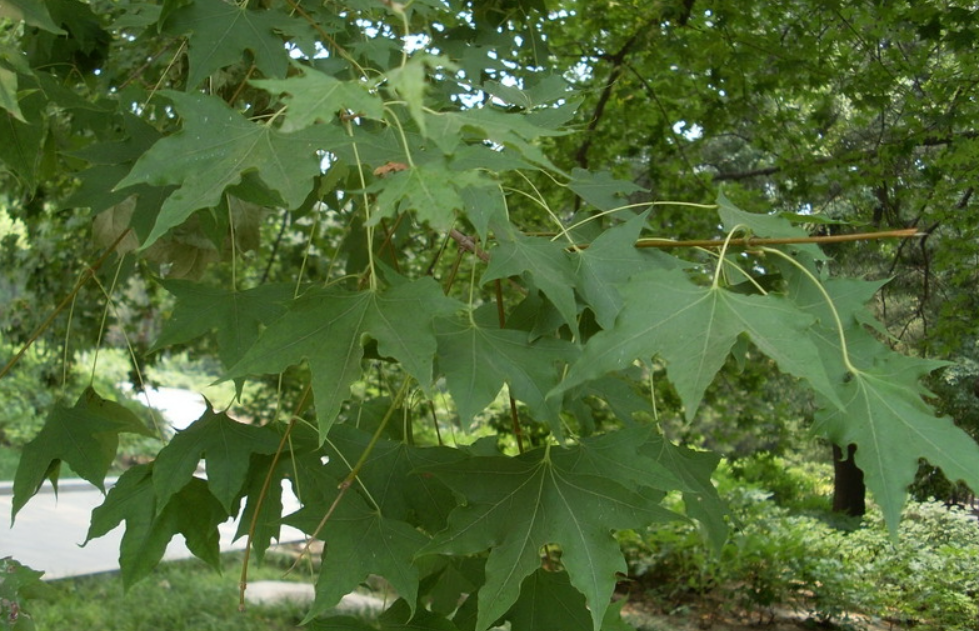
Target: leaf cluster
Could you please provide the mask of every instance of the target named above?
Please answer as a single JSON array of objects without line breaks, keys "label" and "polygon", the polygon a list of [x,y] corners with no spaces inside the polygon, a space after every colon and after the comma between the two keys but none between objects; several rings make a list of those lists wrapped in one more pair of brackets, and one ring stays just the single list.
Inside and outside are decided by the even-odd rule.
[{"label": "leaf cluster", "polygon": [[[725,509],[710,479],[719,457],[674,444],[660,432],[650,379],[663,364],[686,418],[693,418],[722,367],[760,354],[814,397],[817,432],[839,444],[858,444],[856,459],[893,530],[921,457],[979,489],[979,446],[929,406],[920,379],[942,364],[894,352],[867,306],[879,284],[831,277],[817,247],[744,248],[747,237],[806,238],[807,230],[780,216],[744,211],[722,194],[695,209],[717,246],[658,255],[641,246],[663,240],[671,227],[652,211],[662,203],[630,203],[642,187],[581,163],[568,169],[548,151],[568,136],[578,102],[560,74],[547,74],[519,54],[550,18],[533,3],[346,3],[313,7],[289,1],[234,4],[213,0],[157,5],[114,1],[104,13],[78,0],[58,0],[43,10],[15,15],[23,57],[0,58],[18,98],[0,102],[7,115],[0,145],[24,150],[0,159],[23,195],[37,194],[47,169],[61,177],[58,211],[90,219],[97,240],[116,247],[118,272],[98,287],[110,298],[120,277],[157,279],[173,305],[151,350],[215,349],[226,380],[276,382],[274,420],[264,425],[241,423],[227,410],[210,410],[145,463],[128,469],[93,514],[89,540],[125,523],[120,561],[127,586],[148,574],[177,533],[196,556],[218,566],[218,524],[242,514],[239,531],[259,558],[287,523],[326,543],[309,620],[323,629],[347,623],[322,616],[370,573],[385,577],[400,597],[381,618],[391,628],[485,629],[508,619],[513,629],[618,629],[623,625],[611,598],[625,565],[612,533],[663,521],[692,518],[717,549],[726,538]],[[140,420],[90,389],[72,406],[56,407],[38,436],[27,445],[15,482],[15,514],[64,461],[100,489],[121,432],[145,432]],[[505,410],[507,430],[475,443],[464,435],[492,407]],[[283,517],[283,487],[297,495],[302,508]],[[660,505],[667,492],[683,497],[682,515]]]}]

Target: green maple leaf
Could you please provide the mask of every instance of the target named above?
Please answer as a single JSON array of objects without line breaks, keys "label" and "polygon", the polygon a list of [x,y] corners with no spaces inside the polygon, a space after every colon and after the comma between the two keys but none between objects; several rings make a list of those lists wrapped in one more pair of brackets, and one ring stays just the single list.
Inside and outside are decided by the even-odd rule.
[{"label": "green maple leaf", "polygon": [[568,183],[568,187],[586,202],[602,210],[610,210],[622,205],[622,196],[645,189],[629,181],[616,180],[607,172],[591,172],[577,167],[572,170],[572,180]]},{"label": "green maple leaf", "polygon": [[721,458],[713,453],[693,450],[672,444],[652,425],[635,424],[606,434],[582,439],[577,449],[564,453],[560,456],[568,469],[577,473],[609,476],[630,489],[655,501],[662,496],[662,491],[678,490],[682,492],[688,515],[699,522],[715,548],[719,550],[727,538],[728,531],[724,518],[728,510],[711,481],[711,477]]},{"label": "green maple leaf", "polygon": [[35,570],[18,562],[10,556],[0,557],[0,575],[3,579],[0,583],[0,603],[2,603],[2,616],[0,622],[6,631],[36,631],[33,620],[31,602],[38,600],[53,602],[62,594],[61,590],[41,580],[44,572]]},{"label": "green maple leaf", "polygon": [[461,631],[458,627],[451,621],[440,615],[424,609],[415,610],[402,598],[394,603],[377,618],[381,631]]},{"label": "green maple leaf", "polygon": [[0,66],[0,108],[5,110],[18,121],[27,124],[28,122],[24,117],[20,109],[17,95],[18,89],[18,81],[17,74],[13,71]]},{"label": "green maple leaf", "polygon": [[526,274],[530,279],[550,300],[573,331],[577,331],[577,308],[574,295],[575,277],[575,265],[563,246],[559,243],[540,237],[527,237],[517,232],[506,236],[498,235],[501,240],[500,245],[491,252],[491,259],[481,280],[484,284],[491,281]]},{"label": "green maple leaf", "polygon": [[312,388],[315,399],[321,439],[325,439],[343,401],[348,398],[350,385],[362,376],[365,335],[375,339],[380,356],[397,359],[404,369],[426,389],[430,383],[436,343],[433,325],[433,318],[455,311],[459,304],[445,297],[437,283],[429,276],[391,288],[384,292],[370,290],[352,293],[335,288],[315,289],[298,299],[285,315],[271,324],[225,377],[232,378],[255,374],[277,373],[304,360],[308,360],[312,375]]},{"label": "green maple leaf", "polygon": [[48,104],[41,91],[36,91],[19,100],[19,105],[28,122],[23,122],[11,115],[0,116],[0,159],[8,170],[17,176],[29,190],[33,190],[37,185],[39,169],[44,152],[44,142],[48,133],[41,112]]},{"label": "green maple leaf", "polygon": [[805,237],[809,236],[807,231],[794,225],[788,220],[780,216],[746,212],[735,206],[721,191],[717,196],[718,212],[725,230],[730,231],[739,226],[746,228],[754,235],[766,237]]},{"label": "green maple leaf", "polygon": [[840,386],[840,396],[844,404],[843,409],[828,408],[817,412],[815,431],[823,433],[836,444],[843,446],[853,443],[857,445],[855,459],[883,512],[891,531],[895,533],[906,498],[907,488],[913,481],[921,458],[940,468],[950,480],[962,480],[975,491],[979,489],[979,445],[966,433],[946,417],[937,417],[934,412],[921,398],[930,394],[920,383],[921,378],[945,363],[911,358],[889,351],[869,368],[854,373],[848,381]]},{"label": "green maple leaf", "polygon": [[[369,493],[385,517],[420,526],[430,533],[442,530],[450,513],[456,504],[454,495],[442,482],[430,474],[418,474],[438,465],[454,462],[464,457],[458,450],[442,447],[417,447],[381,438],[375,442],[368,458],[364,463],[358,475],[358,480]],[[329,443],[323,447],[330,459],[325,471],[338,478],[344,477],[349,471],[342,456],[363,453],[371,443],[372,434],[346,424],[339,424],[332,427]]]},{"label": "green maple leaf", "polygon": [[12,20],[23,20],[29,25],[37,27],[57,35],[66,35],[65,31],[54,22],[44,3],[36,2],[36,0],[9,0],[0,7],[0,17]]},{"label": "green maple leaf", "polygon": [[550,102],[567,97],[569,88],[568,81],[563,77],[557,74],[552,74],[543,77],[532,86],[525,89],[507,85],[494,81],[486,81],[480,86],[482,90],[510,104],[529,111]]},{"label": "green maple leaf", "polygon": [[559,394],[570,388],[611,371],[623,368],[637,359],[658,355],[667,361],[670,378],[684,403],[687,417],[692,417],[701,402],[703,393],[718,371],[740,335],[748,334],[753,342],[786,372],[807,379],[816,390],[835,402],[838,398],[826,374],[817,349],[808,333],[815,319],[799,309],[790,301],[774,296],[743,295],[715,287],[694,285],[679,269],[639,274],[620,287],[625,304],[613,328],[594,335],[585,346],[584,351],[554,394]]},{"label": "green maple leaf", "polygon": [[473,225],[480,240],[485,243],[488,238],[490,227],[505,225],[507,221],[507,211],[505,194],[498,182],[488,186],[468,186],[461,189],[460,194],[464,202],[464,211],[466,219]]},{"label": "green maple leaf", "polygon": [[709,542],[719,554],[730,533],[725,518],[729,509],[710,480],[720,461],[720,455],[711,452],[697,451],[674,444],[667,440],[650,426],[646,426],[646,430],[649,434],[645,440],[638,440],[638,453],[655,461],[678,478],[681,484],[678,488],[682,493],[687,515],[698,521]]},{"label": "green maple leaf", "polygon": [[[567,572],[552,572],[539,569],[523,581],[520,590],[520,597],[510,610],[503,616],[504,621],[509,619],[511,631],[593,631],[592,620],[587,609],[584,597],[572,586]],[[625,601],[621,601],[609,607],[601,626],[602,631],[633,630],[621,620],[621,608]]]},{"label": "green maple leaf", "polygon": [[91,523],[85,543],[106,534],[125,520],[126,526],[120,547],[120,566],[124,584],[127,588],[150,573],[163,557],[168,544],[175,534],[182,534],[190,552],[216,569],[220,566],[220,536],[216,526],[227,520],[229,516],[210,492],[204,480],[194,478],[172,497],[162,510],[158,510],[157,499],[153,486],[152,464],[135,466],[127,470],[109,492],[103,504],[93,510]]},{"label": "green maple leaf", "polygon": [[426,221],[435,229],[443,231],[451,227],[455,220],[455,211],[462,210],[467,207],[459,191],[468,187],[482,188],[497,185],[476,171],[449,171],[443,160],[414,166],[379,180],[369,187],[369,191],[380,191],[377,197],[378,212],[372,217],[373,221],[402,212],[415,211],[420,221]]},{"label": "green maple leaf", "polygon": [[376,119],[384,118],[383,101],[378,95],[370,93],[366,84],[356,80],[342,81],[309,67],[302,67],[303,75],[282,80],[254,80],[250,83],[273,94],[288,94],[286,101],[288,108],[282,131],[289,132],[306,128],[319,121],[328,122],[335,119],[339,111],[349,111]]},{"label": "green maple leaf", "polygon": [[172,315],[166,322],[160,335],[151,348],[151,352],[176,344],[186,343],[215,330],[221,362],[227,368],[235,364],[258,338],[260,327],[271,323],[286,311],[286,305],[293,297],[293,287],[283,284],[269,284],[242,291],[202,285],[201,283],[178,280],[163,280],[162,285],[178,299]]},{"label": "green maple leaf", "polygon": [[[419,572],[412,559],[430,539],[405,522],[388,518],[379,510],[368,505],[357,492],[352,489],[335,504],[334,511],[316,536],[325,543],[320,571],[315,586],[315,600],[307,614],[306,622],[335,606],[343,596],[351,591],[371,574],[383,576],[400,595],[410,603],[416,603],[419,584]],[[304,505],[300,510],[285,518],[284,522],[312,535],[319,527],[323,518],[337,498],[339,480],[328,475],[317,459],[304,462],[300,470],[305,490]]]},{"label": "green maple leaf", "polygon": [[594,629],[600,628],[616,582],[616,574],[627,569],[611,529],[641,527],[654,521],[673,519],[673,515],[642,496],[605,477],[573,473],[552,456],[549,446],[515,457],[475,457],[453,464],[432,468],[433,473],[466,498],[466,504],[455,509],[450,516],[448,528],[434,538],[422,553],[472,554],[490,549],[486,565],[486,581],[478,595],[477,631],[485,630],[509,610],[518,597],[521,582],[541,566],[540,551],[546,544],[557,544],[562,550],[562,562],[569,573],[571,582],[587,598]]},{"label": "green maple leaf", "polygon": [[[285,477],[293,472],[291,458],[283,454],[272,474],[269,485],[265,485],[272,461],[271,457],[253,456],[248,471],[247,479],[242,491],[247,500],[241,513],[234,539],[252,535],[251,545],[258,564],[262,563],[266,552],[273,540],[279,541],[282,521],[283,501],[283,489],[282,482]],[[251,530],[253,519],[255,523],[255,530]],[[255,511],[259,511],[257,520]]]},{"label": "green maple leaf", "polygon": [[662,491],[679,490],[690,492],[695,489],[682,480],[680,472],[659,462],[657,458],[648,456],[643,453],[648,447],[655,450],[667,441],[653,426],[637,424],[604,434],[581,439],[576,449],[560,452],[553,457],[574,473],[599,476],[605,475],[634,491],[641,492],[645,487]]},{"label": "green maple leaf", "polygon": [[547,391],[559,382],[558,363],[571,361],[575,354],[575,349],[570,343],[551,338],[542,338],[532,341],[526,332],[479,325],[474,320],[457,318],[437,320],[439,368],[445,373],[448,387],[462,420],[468,422],[496,398],[505,382],[513,397],[527,404],[535,418],[547,420],[560,429],[557,417],[559,410],[555,402],[546,400]]},{"label": "green maple leaf", "polygon": [[[869,282],[853,279],[833,279],[822,283],[840,320],[839,325],[826,299],[809,278],[793,270],[788,274],[790,295],[806,311],[814,314],[820,320],[814,336],[827,372],[835,377],[833,384],[838,390],[839,405],[827,404],[817,412],[814,429],[842,447],[857,444],[855,462],[864,473],[866,483],[881,506],[892,533],[896,532],[908,485],[913,481],[921,457],[942,469],[950,480],[961,479],[974,489],[979,483],[979,448],[969,436],[946,418],[938,417],[921,398],[932,396],[919,380],[946,362],[906,357],[891,350],[877,339],[869,330],[882,328],[865,306],[885,281]],[[844,360],[844,350],[838,326],[842,326],[850,366]]]},{"label": "green maple leaf", "polygon": [[280,437],[269,428],[248,425],[231,419],[224,413],[214,413],[209,406],[202,416],[187,428],[178,432],[167,446],[160,451],[155,462],[153,482],[161,511],[172,497],[190,481],[202,458],[206,463],[208,475],[207,486],[228,513],[232,513],[232,505],[245,483],[251,454],[274,454],[278,447]]},{"label": "green maple leaf", "polygon": [[457,118],[457,127],[471,134],[480,140],[488,140],[516,151],[533,164],[543,166],[557,173],[563,173],[550,161],[536,142],[537,138],[564,135],[570,132],[537,125],[532,115],[516,113],[505,113],[491,106],[443,115]]},{"label": "green maple leaf", "polygon": [[195,210],[217,206],[226,188],[241,183],[244,174],[255,171],[265,185],[279,194],[289,208],[296,208],[304,201],[321,169],[317,151],[347,142],[341,130],[332,126],[317,126],[294,135],[285,134],[265,125],[250,122],[215,97],[202,94],[165,91],[164,95],[171,99],[184,120],[183,130],[160,140],[137,161],[129,175],[116,185],[116,190],[143,183],[156,186],[179,185],[178,189],[164,202],[154,227],[141,247],[147,248],[168,230],[183,223]]},{"label": "green maple leaf", "polygon": [[252,52],[256,67],[265,75],[271,77],[285,77],[290,57],[282,39],[273,32],[277,29],[288,24],[290,20],[278,11],[262,11],[250,10],[246,6],[215,0],[197,0],[173,12],[166,21],[165,29],[172,34],[188,34],[188,47],[189,71],[187,85],[189,89],[195,88],[208,76],[219,69],[240,62],[245,50]]},{"label": "green maple leaf", "polygon": [[426,75],[425,66],[437,59],[427,54],[413,57],[400,67],[391,70],[386,74],[388,84],[399,98],[407,105],[409,112],[422,134],[426,135],[426,122],[424,112],[424,98],[426,90]]},{"label": "green maple leaf", "polygon": [[82,394],[72,408],[56,405],[49,414],[42,429],[37,436],[24,446],[13,485],[12,520],[32,496],[36,494],[45,479],[50,479],[57,490],[57,478],[61,461],[65,462],[80,476],[105,492],[104,479],[115,457],[120,433],[125,432],[154,437],[144,422],[120,404],[104,399],[89,386]]},{"label": "green maple leaf", "polygon": [[[717,199],[718,213],[725,230],[729,232],[739,227],[743,234],[735,236],[748,236],[801,238],[809,236],[808,232],[804,229],[795,225],[783,216],[771,214],[752,213],[739,209],[725,196],[723,192],[719,192]],[[792,246],[794,250],[806,253],[815,259],[823,259],[827,258],[816,244],[797,244]]]},{"label": "green maple leaf", "polygon": [[577,252],[578,271],[576,288],[581,296],[591,307],[600,326],[604,329],[610,329],[622,306],[622,297],[616,285],[627,280],[632,276],[653,266],[653,261],[638,251],[634,246],[645,223],[648,213],[643,213],[625,223],[603,232],[587,249]]}]

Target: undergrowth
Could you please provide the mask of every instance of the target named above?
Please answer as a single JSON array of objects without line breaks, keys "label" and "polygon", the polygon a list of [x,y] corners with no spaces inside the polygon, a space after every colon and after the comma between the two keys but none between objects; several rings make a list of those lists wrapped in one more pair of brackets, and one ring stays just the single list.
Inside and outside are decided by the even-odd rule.
[{"label": "undergrowth", "polygon": [[[979,554],[979,528],[973,515],[935,501],[912,502],[907,506],[895,539],[890,536],[877,506],[871,506],[869,514],[850,529],[840,527],[840,520],[817,510],[819,499],[783,493],[788,489],[819,486],[820,476],[787,467],[774,486],[783,491],[780,495],[755,483],[731,479],[732,467],[722,467],[721,489],[731,508],[732,539],[720,550],[711,552],[693,527],[674,523],[621,537],[629,563],[632,593],[639,593],[667,612],[681,613],[692,607],[713,621],[733,614],[759,624],[772,620],[778,608],[787,607],[818,624],[860,629],[862,620],[876,619],[896,628],[954,631],[975,629],[979,588],[976,564]],[[746,468],[756,472],[768,466],[749,463]],[[744,472],[733,466],[735,476]]]}]

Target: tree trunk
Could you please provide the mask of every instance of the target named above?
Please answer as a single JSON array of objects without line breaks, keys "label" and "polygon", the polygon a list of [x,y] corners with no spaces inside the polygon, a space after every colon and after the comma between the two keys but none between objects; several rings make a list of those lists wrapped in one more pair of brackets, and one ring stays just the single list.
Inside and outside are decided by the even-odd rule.
[{"label": "tree trunk", "polygon": [[833,511],[852,516],[863,516],[866,511],[866,490],[863,473],[855,464],[854,457],[856,445],[852,444],[848,445],[845,460],[842,448],[833,444],[834,480]]}]

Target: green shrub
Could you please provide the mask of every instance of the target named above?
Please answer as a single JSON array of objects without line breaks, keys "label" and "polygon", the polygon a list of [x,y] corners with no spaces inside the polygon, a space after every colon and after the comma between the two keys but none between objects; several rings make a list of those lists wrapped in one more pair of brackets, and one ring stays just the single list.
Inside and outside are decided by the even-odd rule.
[{"label": "green shrub", "polygon": [[827,463],[808,462],[797,464],[790,463],[786,458],[768,453],[759,453],[732,461],[726,468],[733,481],[732,487],[746,484],[768,491],[774,503],[794,511],[824,513],[831,509],[832,479],[832,467]]},{"label": "green shrub", "polygon": [[[43,353],[33,349],[23,356],[13,370],[0,379],[0,445],[18,450],[40,430],[44,421],[44,413],[57,399],[60,376],[56,371],[54,360]],[[0,365],[5,365],[17,350],[11,346],[0,342]]]},{"label": "green shrub", "polygon": [[730,540],[718,554],[711,554],[694,528],[680,524],[651,529],[642,537],[631,537],[624,542],[632,573],[653,597],[673,611],[692,601],[712,609],[723,607],[764,620],[777,605],[789,606],[821,622],[844,619],[852,606],[848,596],[860,588],[845,562],[845,536],[818,519],[802,515],[791,515],[789,510],[775,505],[766,491],[744,487],[726,494],[731,507],[733,532]]},{"label": "green shrub", "polygon": [[975,517],[960,509],[948,508],[939,502],[911,502],[904,513],[896,542],[888,538],[879,509],[872,509],[865,522],[865,527],[848,536],[850,560],[856,570],[874,584],[873,601],[881,617],[923,630],[940,629],[951,631],[974,629],[979,611],[979,527]]},{"label": "green shrub", "polygon": [[852,531],[837,530],[823,520],[776,505],[768,491],[751,486],[733,487],[729,477],[722,485],[731,509],[732,537],[719,553],[710,553],[696,529],[686,524],[671,524],[622,538],[632,578],[665,609],[671,612],[694,604],[706,615],[716,614],[721,607],[762,622],[779,606],[787,606],[821,623],[851,623],[850,614],[859,613],[924,630],[941,629],[956,631],[975,628],[979,590],[977,563],[979,556],[979,528],[974,517],[961,510],[949,509],[939,502],[913,502],[908,505],[896,540],[891,539],[876,506],[860,527]]}]

